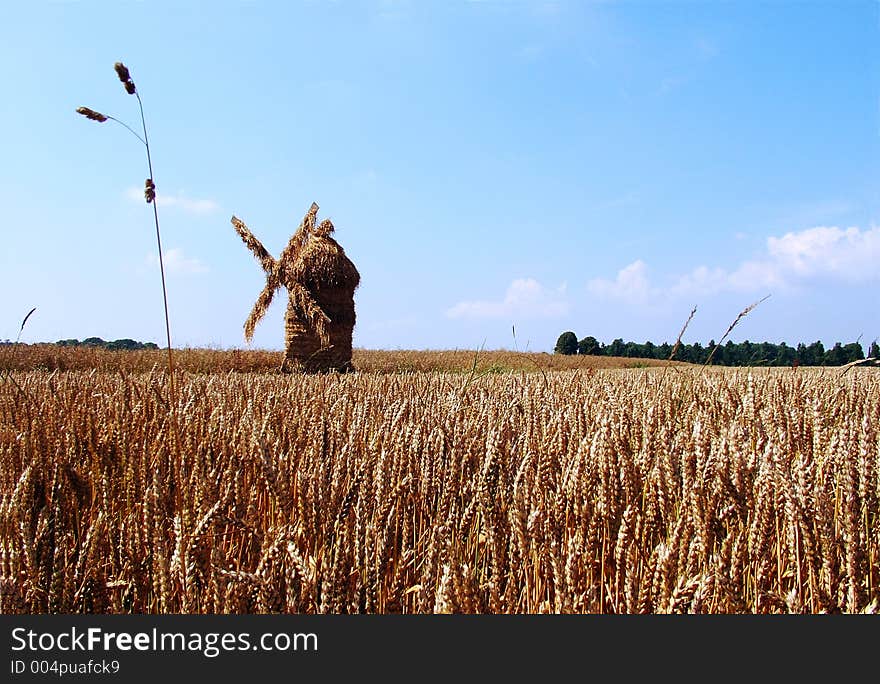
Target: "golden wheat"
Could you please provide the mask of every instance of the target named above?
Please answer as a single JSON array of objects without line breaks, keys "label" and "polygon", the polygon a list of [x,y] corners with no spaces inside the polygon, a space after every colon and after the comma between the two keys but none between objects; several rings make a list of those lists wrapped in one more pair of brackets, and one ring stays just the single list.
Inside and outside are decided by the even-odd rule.
[{"label": "golden wheat", "polygon": [[9,382],[0,393],[0,608],[3,613],[488,612],[496,613],[781,612],[865,612],[875,610],[880,596],[880,376],[870,368],[845,374],[799,369],[683,370],[663,380],[656,369],[576,370],[541,373],[511,372],[357,373],[347,375],[295,376],[254,372],[179,372],[179,444],[174,435],[158,358],[155,369],[31,370],[12,372],[17,384],[40,408],[29,411]]},{"label": "golden wheat", "polygon": [[[363,372],[386,374],[404,374],[418,372],[442,372],[483,374],[516,371],[538,372],[556,370],[658,367],[668,365],[664,360],[598,356],[584,356],[498,350],[475,352],[471,350],[376,350],[354,349],[353,358],[358,369]],[[148,372],[167,364],[164,350],[117,351],[85,346],[67,347],[51,344],[13,345],[13,353],[0,355],[0,370],[36,370],[49,371],[82,370],[86,371],[98,369],[109,372]],[[276,371],[283,353],[269,350],[225,350],[202,348],[179,348],[175,355],[175,369],[195,373],[219,373],[234,372],[255,373]]]}]

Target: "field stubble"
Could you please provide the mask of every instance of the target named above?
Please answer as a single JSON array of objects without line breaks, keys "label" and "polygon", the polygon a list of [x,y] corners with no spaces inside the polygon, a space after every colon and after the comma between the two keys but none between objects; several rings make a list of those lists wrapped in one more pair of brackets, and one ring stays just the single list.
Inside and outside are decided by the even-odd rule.
[{"label": "field stubble", "polygon": [[846,373],[799,369],[589,369],[546,372],[364,373],[303,376],[250,372],[180,372],[176,378],[179,440],[172,429],[164,371],[110,369],[14,371],[0,393],[0,613],[486,612],[499,613],[564,612],[875,612],[880,576],[880,377],[874,369],[853,369]]}]

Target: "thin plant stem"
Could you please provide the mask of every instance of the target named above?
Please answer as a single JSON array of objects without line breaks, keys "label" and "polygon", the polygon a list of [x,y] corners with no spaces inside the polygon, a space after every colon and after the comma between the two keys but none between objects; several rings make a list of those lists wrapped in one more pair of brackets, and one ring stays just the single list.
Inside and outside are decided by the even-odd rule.
[{"label": "thin plant stem", "polygon": [[[175,402],[174,371],[170,328],[170,324],[163,256],[157,207],[157,198],[154,197],[151,203],[153,207],[162,286],[169,368],[169,402],[176,419]],[[144,135],[143,140],[147,154],[149,177],[153,179],[153,172],[150,149],[142,102],[139,93],[135,92],[139,105]]]},{"label": "thin plant stem", "polygon": [[740,312],[719,341],[712,350],[702,367],[704,368],[709,365],[716,352],[721,346],[724,341],[740,321],[743,318],[759,305],[770,297],[770,293],[759,300],[753,303]]},{"label": "thin plant stem", "polygon": [[[21,395],[25,397],[29,403],[36,407],[37,405],[29,393],[22,388],[15,379],[12,374],[15,359],[20,343],[20,338],[26,323],[37,307],[33,307],[27,314],[22,321],[18,335],[12,347],[12,353],[8,364],[4,364],[4,373],[12,383]],[[30,407],[25,406],[28,416],[28,420],[30,420]]]},{"label": "thin plant stem", "polygon": [[[658,391],[663,382],[671,361],[672,361],[681,343],[681,339],[694,316],[697,310],[697,306],[694,306],[690,313],[681,330],[673,346],[662,373],[658,385]],[[679,369],[673,367],[676,371]]]},{"label": "thin plant stem", "polygon": [[[108,120],[111,120],[121,125],[131,132],[139,141],[147,147],[149,158],[149,147],[145,139],[140,136],[140,135],[124,122],[112,116],[105,115]],[[140,100],[139,96],[138,98],[139,102]]]}]

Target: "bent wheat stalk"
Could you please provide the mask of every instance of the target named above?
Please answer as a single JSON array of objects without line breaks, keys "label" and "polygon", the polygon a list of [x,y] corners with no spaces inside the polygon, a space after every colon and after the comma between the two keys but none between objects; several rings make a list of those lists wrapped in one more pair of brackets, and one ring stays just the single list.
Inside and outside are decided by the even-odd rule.
[{"label": "bent wheat stalk", "polygon": [[88,119],[102,124],[110,119],[121,125],[134,135],[145,147],[147,157],[149,176],[146,180],[144,194],[146,202],[152,205],[154,215],[162,289],[168,356],[169,380],[169,402],[172,408],[172,413],[175,413],[175,399],[174,370],[166,280],[156,198],[156,193],[150,148],[142,101],[128,70],[122,62],[116,62],[114,68],[127,93],[136,97],[139,105],[143,134],[143,138],[129,126],[120,120],[86,107],[80,107],[75,111]]}]

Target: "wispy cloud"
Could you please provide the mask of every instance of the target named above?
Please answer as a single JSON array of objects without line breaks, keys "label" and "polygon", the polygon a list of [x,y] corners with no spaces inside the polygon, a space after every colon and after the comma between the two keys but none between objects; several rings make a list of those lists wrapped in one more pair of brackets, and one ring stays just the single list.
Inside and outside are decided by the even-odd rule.
[{"label": "wispy cloud", "polygon": [[[157,192],[157,205],[163,208],[168,207],[173,207],[178,208],[187,213],[197,215],[207,215],[215,212],[221,207],[214,199],[203,199],[191,198],[182,193],[172,195]],[[144,202],[143,188],[131,187],[126,190],[126,196],[133,201]]]},{"label": "wispy cloud", "polygon": [[[163,263],[166,273],[174,275],[194,275],[208,272],[208,268],[200,259],[186,256],[184,252],[181,248],[171,248],[163,252]],[[151,253],[147,256],[146,261],[150,266],[158,266],[158,259],[156,255]]]},{"label": "wispy cloud", "polygon": [[460,302],[447,310],[446,315],[450,318],[515,318],[519,319],[560,317],[566,314],[570,308],[566,292],[567,288],[565,284],[555,289],[545,287],[533,278],[515,279],[507,289],[502,300],[472,300]]},{"label": "wispy cloud", "polygon": [[732,269],[699,265],[687,273],[674,276],[664,285],[651,284],[647,265],[639,259],[622,268],[613,279],[597,278],[588,282],[586,289],[597,298],[619,300],[631,303],[649,303],[664,299],[722,292],[753,292],[782,289],[792,290],[814,282],[837,282],[856,284],[880,280],[880,270],[876,265],[880,260],[880,226],[861,231],[858,227],[842,228],[820,226],[767,239],[764,252],[755,258],[744,261]]},{"label": "wispy cloud", "polygon": [[620,270],[613,280],[598,278],[588,282],[588,291],[598,298],[615,299],[620,299],[631,302],[639,302],[644,301],[654,294],[649,282],[647,271],[647,266],[642,260],[638,259]]}]

